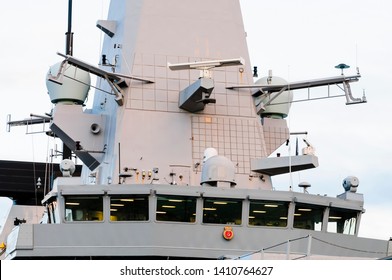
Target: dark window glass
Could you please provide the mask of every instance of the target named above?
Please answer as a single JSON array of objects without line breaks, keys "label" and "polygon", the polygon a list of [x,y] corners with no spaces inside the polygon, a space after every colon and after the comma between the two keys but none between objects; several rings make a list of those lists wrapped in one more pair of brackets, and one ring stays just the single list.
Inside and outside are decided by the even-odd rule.
[{"label": "dark window glass", "polygon": [[203,223],[226,224],[233,224],[240,225],[242,221],[242,200],[221,198],[205,198],[203,204]]},{"label": "dark window glass", "polygon": [[305,204],[303,204],[299,203],[295,205],[294,222],[294,228],[308,229],[317,231],[321,231],[322,227],[323,216],[325,209],[325,207],[315,205]]},{"label": "dark window glass", "polygon": [[196,197],[179,196],[165,195],[157,195],[157,202],[156,219],[159,221],[189,222],[195,222],[196,212]]},{"label": "dark window glass", "polygon": [[358,211],[352,210],[335,208],[331,208],[329,214],[327,231],[330,232],[336,233],[340,233],[354,235],[355,233],[356,222],[357,222]]},{"label": "dark window glass", "polygon": [[255,200],[250,202],[249,217],[249,225],[256,226],[263,226],[282,227],[287,227],[288,212],[288,208],[289,202],[265,201],[259,200]]},{"label": "dark window glass", "polygon": [[65,221],[103,221],[103,200],[102,196],[65,196]]},{"label": "dark window glass", "polygon": [[110,221],[147,221],[149,218],[149,214],[148,195],[124,195],[120,196],[110,196]]}]

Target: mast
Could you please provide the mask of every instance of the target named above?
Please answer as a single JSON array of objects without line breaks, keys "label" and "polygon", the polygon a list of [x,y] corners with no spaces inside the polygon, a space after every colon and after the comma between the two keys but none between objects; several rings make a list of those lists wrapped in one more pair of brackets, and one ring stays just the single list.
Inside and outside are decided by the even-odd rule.
[{"label": "mast", "polygon": [[[73,34],[71,30],[72,28],[72,0],[68,0],[68,26],[66,34],[65,32],[66,38],[66,42],[65,51],[66,55],[73,55]],[[68,148],[63,142],[63,159],[71,159],[72,157],[72,152],[70,148]]]}]

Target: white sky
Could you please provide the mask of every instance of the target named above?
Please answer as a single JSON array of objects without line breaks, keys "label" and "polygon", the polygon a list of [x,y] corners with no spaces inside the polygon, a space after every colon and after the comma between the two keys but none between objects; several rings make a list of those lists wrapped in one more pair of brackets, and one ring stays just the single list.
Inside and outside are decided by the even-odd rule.
[{"label": "white sky", "polygon": [[[241,0],[252,66],[258,66],[260,77],[267,75],[269,68],[277,75],[291,82],[339,75],[341,73],[333,67],[341,62],[352,66],[344,73],[354,75],[356,66],[360,67],[362,79],[352,85],[353,95],[360,98],[365,88],[368,104],[345,106],[345,98],[339,98],[293,104],[288,121],[291,131],[308,131],[307,139],[315,146],[320,165],[318,169],[292,174],[292,184],[297,192],[298,182],[307,181],[313,185],[308,192],[333,196],[343,192],[342,181],[347,175],[356,175],[360,181],[359,192],[364,194],[366,213],[363,217],[360,235],[385,239],[392,236],[392,152],[389,142],[392,138],[391,120],[392,86],[390,80],[392,60],[392,19],[390,15],[392,2],[388,0],[337,1]],[[49,0],[25,1],[7,1],[1,4],[0,15],[0,37],[2,41],[0,48],[1,65],[0,70],[0,123],[3,127],[0,131],[0,160],[46,160],[47,138],[37,134],[25,136],[25,128],[12,128],[10,133],[6,132],[6,114],[12,114],[12,120],[24,119],[31,113],[40,114],[51,111],[51,104],[46,93],[45,75],[51,65],[60,60],[56,52],[64,52],[68,0],[55,1]],[[74,55],[82,60],[98,64],[101,33],[95,26],[96,20],[106,17],[108,0],[73,0]],[[281,176],[274,179],[276,190],[287,190],[291,182],[289,176]],[[311,92],[323,94],[328,90],[324,89]],[[340,93],[338,88],[331,87],[333,93]],[[287,152],[284,146],[282,153]]]}]

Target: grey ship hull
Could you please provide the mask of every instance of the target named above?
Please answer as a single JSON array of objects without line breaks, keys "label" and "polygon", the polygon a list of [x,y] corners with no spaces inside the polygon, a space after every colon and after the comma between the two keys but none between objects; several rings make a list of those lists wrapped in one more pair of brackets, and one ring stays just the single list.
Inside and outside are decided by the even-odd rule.
[{"label": "grey ship hull", "polygon": [[[21,224],[10,234],[16,238],[13,244],[8,242],[7,252],[8,258],[21,259],[176,259],[203,259],[236,258],[243,256],[245,258],[286,259],[375,259],[387,257],[389,242],[336,233],[328,233],[325,228],[318,231],[293,228],[293,216],[289,216],[288,225],[284,228],[249,226],[249,200],[262,197],[271,201],[293,200],[328,205],[338,204],[350,208],[358,207],[358,203],[332,198],[293,192],[249,190],[225,190],[209,187],[183,187],[167,185],[108,185],[94,187],[95,194],[108,195],[122,193],[145,194],[149,196],[149,213],[157,212],[156,195],[182,195],[193,196],[197,198],[196,220],[188,223],[178,222],[158,221],[154,214],[145,221],[112,221],[107,218],[99,222],[91,221],[71,222],[59,224]],[[231,240],[225,240],[222,236],[225,224],[203,224],[202,197],[238,198],[243,199],[241,225],[231,225],[234,235]],[[60,193],[77,195],[86,194],[85,186],[58,186]],[[104,205],[104,216],[110,216],[108,201]],[[62,199],[58,199],[60,208]]]}]

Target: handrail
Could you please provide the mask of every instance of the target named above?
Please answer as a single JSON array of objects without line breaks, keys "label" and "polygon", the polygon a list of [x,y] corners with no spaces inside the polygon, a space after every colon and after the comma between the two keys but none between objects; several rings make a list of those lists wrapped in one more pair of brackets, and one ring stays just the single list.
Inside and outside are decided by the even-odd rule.
[{"label": "handrail", "polygon": [[[338,247],[339,248],[352,251],[359,252],[374,254],[386,254],[386,252],[382,252],[374,251],[364,250],[343,246],[329,242],[313,236],[309,234],[309,235],[293,239],[290,239],[286,241],[278,243],[274,245],[257,250],[234,258],[234,260],[239,260],[253,255],[258,253],[262,253],[263,258],[264,257],[263,255],[265,251],[282,245],[287,244],[286,257],[287,259],[291,259],[289,257],[292,253],[290,250],[290,244],[293,242],[298,241],[304,239],[309,239],[306,253],[303,253],[303,256],[300,256],[293,259],[294,260],[302,259],[311,255],[311,246],[312,240],[315,240],[321,242],[330,246]],[[296,252],[295,254],[301,254],[297,252]]]}]

